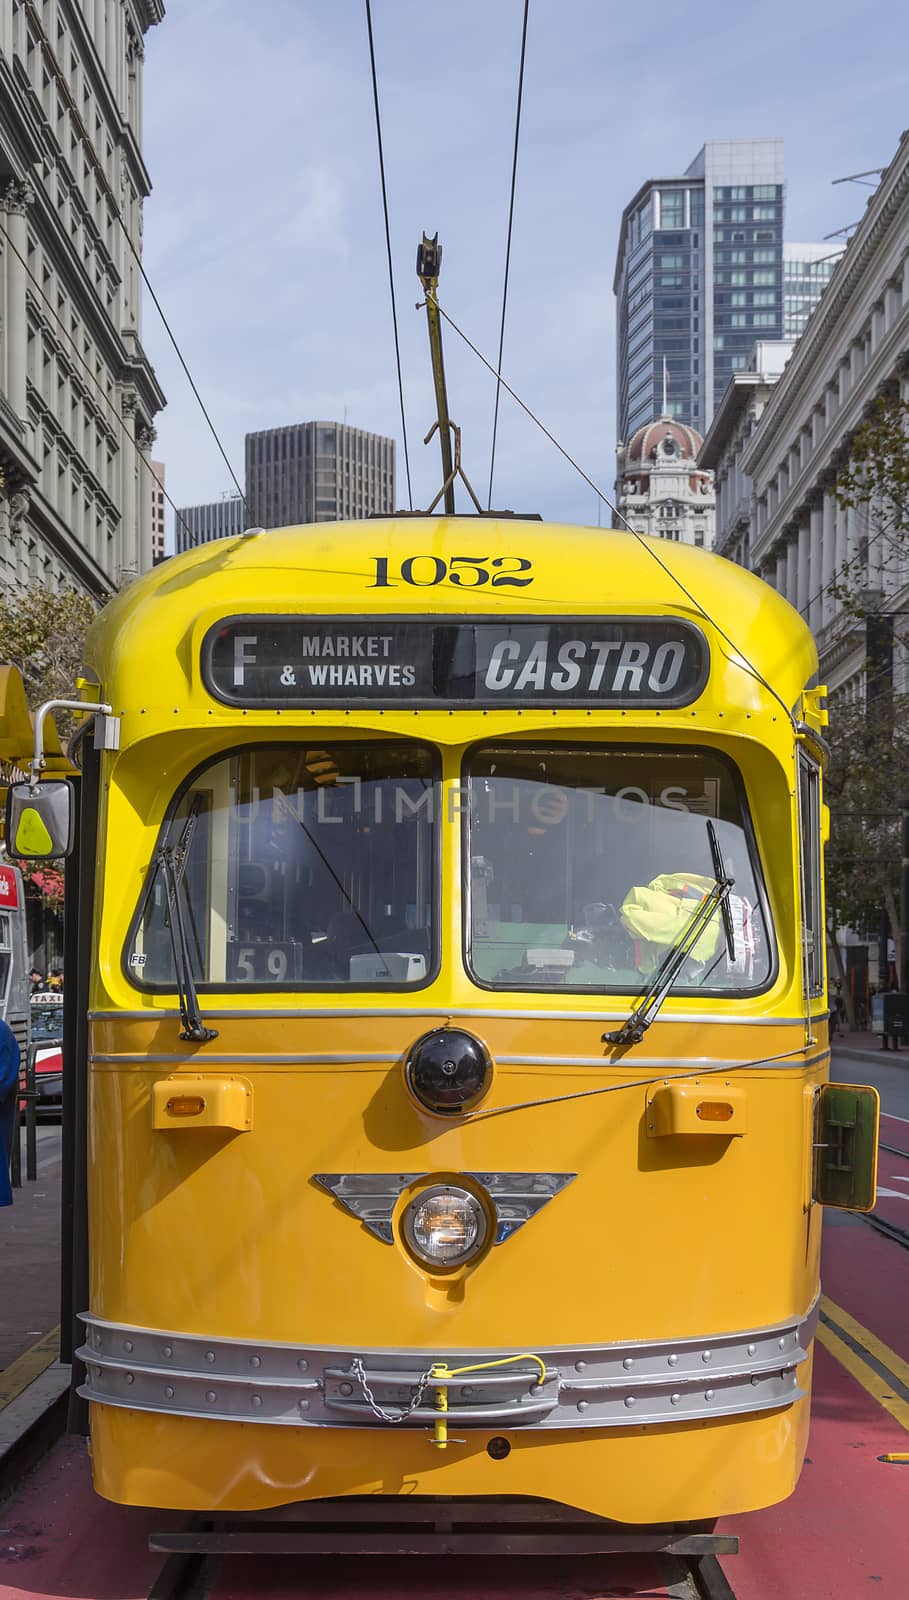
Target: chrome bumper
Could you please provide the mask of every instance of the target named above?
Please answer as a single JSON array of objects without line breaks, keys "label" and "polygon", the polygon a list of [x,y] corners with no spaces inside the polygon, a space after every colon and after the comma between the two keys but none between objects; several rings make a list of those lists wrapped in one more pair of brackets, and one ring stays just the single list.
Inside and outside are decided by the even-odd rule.
[{"label": "chrome bumper", "polygon": [[[87,1372],[78,1394],[96,1403],[167,1415],[290,1426],[378,1428],[431,1426],[440,1415],[432,1402],[440,1381],[429,1378],[434,1365],[444,1360],[451,1369],[493,1361],[514,1353],[506,1350],[438,1351],[352,1350],[209,1338],[112,1323],[83,1313],[88,1339],[77,1353]],[[449,1426],[487,1430],[600,1428],[681,1422],[752,1413],[790,1404],[804,1397],[797,1372],[807,1358],[819,1314],[816,1303],[805,1317],[758,1330],[698,1339],[626,1342],[594,1346],[534,1348],[546,1367],[545,1382],[535,1361],[522,1362],[447,1380]]]}]

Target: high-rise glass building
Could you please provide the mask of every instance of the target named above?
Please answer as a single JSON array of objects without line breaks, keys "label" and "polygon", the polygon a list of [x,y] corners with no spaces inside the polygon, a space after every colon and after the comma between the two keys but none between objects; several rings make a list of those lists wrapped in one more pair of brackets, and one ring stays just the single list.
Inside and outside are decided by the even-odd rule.
[{"label": "high-rise glass building", "polygon": [[246,435],[246,498],[251,525],[270,528],[391,513],[395,505],[395,447],[392,439],[333,422],[318,421],[275,428]]},{"label": "high-rise glass building", "polygon": [[708,141],[681,176],[649,179],[623,211],[614,284],[617,300],[617,423],[619,439],[627,442],[638,427],[665,413],[705,432],[733,372],[744,369],[756,339],[780,339],[783,331],[783,141],[779,139]]},{"label": "high-rise glass building", "polygon": [[829,241],[822,244],[785,243],[783,249],[784,339],[795,340],[801,335],[843,251],[832,250]]}]

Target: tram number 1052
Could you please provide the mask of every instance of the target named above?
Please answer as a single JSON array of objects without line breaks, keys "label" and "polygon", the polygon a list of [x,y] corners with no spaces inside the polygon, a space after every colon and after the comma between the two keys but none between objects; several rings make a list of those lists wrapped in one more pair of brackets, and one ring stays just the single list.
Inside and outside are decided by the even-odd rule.
[{"label": "tram number 1052", "polygon": [[244,944],[231,941],[228,946],[228,981],[261,984],[276,984],[293,981],[298,975],[294,970],[294,948],[293,944],[263,943]]},{"label": "tram number 1052", "polygon": [[389,559],[384,556],[371,557],[375,565],[375,581],[367,586],[371,588],[388,588],[398,586],[399,580],[416,587],[431,587],[447,582],[455,586],[473,588],[488,584],[492,587],[525,587],[533,582],[531,560],[516,556],[482,557],[452,556],[447,560],[431,554],[417,554],[403,559],[394,575],[389,575]]}]

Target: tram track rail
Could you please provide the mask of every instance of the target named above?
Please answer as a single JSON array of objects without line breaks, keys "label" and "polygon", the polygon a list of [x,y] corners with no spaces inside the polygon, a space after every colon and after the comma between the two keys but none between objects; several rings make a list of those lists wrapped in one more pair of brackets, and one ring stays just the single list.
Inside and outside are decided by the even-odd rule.
[{"label": "tram track rail", "polygon": [[[502,1507],[470,1503],[424,1508],[356,1505],[348,1510],[336,1503],[306,1508],[300,1520],[200,1519],[180,1531],[151,1535],[148,1546],[165,1557],[146,1600],[205,1600],[219,1580],[222,1565],[242,1556],[269,1563],[275,1558],[306,1560],[329,1556],[350,1561],[428,1557],[433,1559],[529,1557],[542,1561],[574,1557],[603,1564],[596,1581],[611,1582],[610,1568],[621,1562],[620,1586],[608,1590],[628,1597],[652,1593],[658,1581],[673,1600],[735,1600],[734,1591],[717,1557],[738,1552],[738,1539],[731,1535],[681,1529],[650,1530],[626,1528],[564,1512],[563,1508],[511,1503]],[[628,1584],[628,1558],[647,1563],[639,1586]],[[268,1596],[270,1572],[264,1568],[253,1592]],[[272,1579],[282,1593],[287,1574]],[[465,1595],[472,1582],[465,1573]]]}]

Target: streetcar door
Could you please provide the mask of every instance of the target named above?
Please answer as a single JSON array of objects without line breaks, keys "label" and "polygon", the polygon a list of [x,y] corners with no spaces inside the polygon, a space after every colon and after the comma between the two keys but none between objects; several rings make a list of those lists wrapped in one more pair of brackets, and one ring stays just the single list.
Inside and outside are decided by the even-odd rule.
[{"label": "streetcar door", "polygon": [[872,1210],[876,1202],[879,1109],[880,1103],[878,1091],[871,1086],[830,1083],[819,1089],[816,1105],[814,1151],[814,1199],[830,1207],[867,1212]]}]

